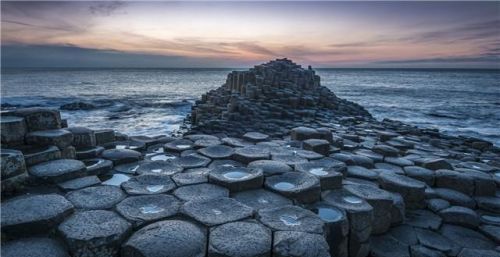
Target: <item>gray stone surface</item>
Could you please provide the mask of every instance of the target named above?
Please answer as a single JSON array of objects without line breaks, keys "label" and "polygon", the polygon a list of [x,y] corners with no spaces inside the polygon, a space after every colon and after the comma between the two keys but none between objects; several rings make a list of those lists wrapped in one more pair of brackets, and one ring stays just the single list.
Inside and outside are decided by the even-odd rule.
[{"label": "gray stone surface", "polygon": [[69,254],[62,243],[56,240],[48,238],[40,237],[31,237],[7,242],[2,245],[1,252],[1,256],[6,257],[69,257]]},{"label": "gray stone surface", "polygon": [[209,182],[215,184],[228,188],[232,192],[238,192],[253,189],[261,188],[264,180],[263,172],[261,169],[257,168],[231,167],[220,167],[213,170],[209,173]]},{"label": "gray stone surface", "polygon": [[185,169],[184,168],[169,161],[146,161],[144,162],[140,162],[139,165],[136,170],[137,174],[148,174],[169,175],[173,175],[181,172]]},{"label": "gray stone surface", "polygon": [[90,159],[82,160],[82,161],[86,166],[86,171],[87,175],[97,175],[97,176],[106,174],[110,172],[113,167],[113,163],[112,161],[99,158],[92,158],[94,159]]},{"label": "gray stone surface", "polygon": [[2,119],[0,120],[1,126],[0,132],[1,138],[1,143],[5,145],[13,145],[22,144],[27,130],[26,124],[23,117],[10,116],[2,115]]},{"label": "gray stone surface", "polygon": [[314,213],[301,207],[288,205],[279,207],[263,209],[259,210],[257,217],[260,222],[269,227],[274,231],[296,231],[320,234],[324,235],[326,226],[325,222]]},{"label": "gray stone surface", "polygon": [[437,215],[429,211],[425,210],[414,210],[407,212],[407,218],[406,223],[412,226],[420,228],[436,230],[441,226],[442,219]]},{"label": "gray stone surface", "polygon": [[451,255],[452,256],[457,254],[460,249],[458,245],[457,245],[452,241],[438,233],[433,231],[424,229],[417,228],[415,229],[419,243],[429,248],[443,252],[447,255]]},{"label": "gray stone surface", "polygon": [[404,198],[407,208],[417,208],[423,206],[424,194],[426,186],[423,182],[407,177],[386,172],[381,172],[383,173],[379,174],[378,181],[383,189],[390,191],[399,193]]},{"label": "gray stone surface", "polygon": [[59,160],[54,160],[38,164],[33,166],[29,168],[29,174],[39,180],[45,182],[54,183],[61,182],[72,179],[80,177],[85,175],[86,171],[86,167],[84,163],[80,161],[76,160],[68,159],[61,159]]},{"label": "gray stone surface", "polygon": [[253,209],[231,198],[222,197],[205,200],[195,200],[187,202],[181,207],[182,213],[190,217],[207,226],[213,226],[240,220],[251,217],[253,214]]},{"label": "gray stone surface", "polygon": [[434,171],[422,167],[416,166],[405,166],[404,169],[405,174],[410,177],[416,179],[425,183],[430,186],[434,185]]},{"label": "gray stone surface", "polygon": [[358,178],[362,179],[371,180],[376,180],[378,176],[378,173],[372,170],[364,168],[365,167],[359,166],[347,166],[347,171],[346,173],[348,177]]},{"label": "gray stone surface", "polygon": [[141,153],[134,150],[126,149],[110,149],[102,152],[101,157],[108,160],[112,161],[114,165],[118,165],[133,162],[139,161],[142,157]]},{"label": "gray stone surface", "polygon": [[126,197],[126,195],[119,187],[113,186],[95,186],[69,192],[66,196],[67,199],[72,202],[76,209],[109,209],[111,208]]},{"label": "gray stone surface", "polygon": [[449,188],[463,193],[469,195],[473,195],[474,191],[474,183],[473,178],[465,174],[456,171],[450,170],[446,170],[440,169],[435,172],[435,182],[437,187],[444,188]]},{"label": "gray stone surface", "polygon": [[473,210],[466,207],[458,206],[452,206],[450,207],[439,211],[439,214],[445,223],[454,224],[468,227],[475,228],[479,225],[479,217],[477,213]]},{"label": "gray stone surface", "polygon": [[258,168],[262,169],[265,176],[270,176],[280,174],[287,172],[292,171],[291,167],[285,163],[279,161],[271,160],[258,160],[249,163],[247,168]]},{"label": "gray stone surface", "polygon": [[306,151],[307,150],[313,151],[322,155],[328,155],[330,150],[330,142],[326,141],[328,140],[320,139],[308,139],[303,142],[303,147]]},{"label": "gray stone surface", "polygon": [[73,212],[74,208],[72,204],[62,196],[54,194],[48,194],[44,195],[33,195],[21,196],[2,202],[1,207],[1,221],[2,233],[15,236],[40,234],[42,233],[46,233]]},{"label": "gray stone surface", "polygon": [[443,188],[435,188],[434,190],[435,194],[441,198],[446,200],[452,204],[453,205],[457,205],[466,207],[470,208],[474,208],[476,204],[474,200],[470,197],[469,196],[457,191],[451,189]]},{"label": "gray stone surface", "polygon": [[160,194],[158,195],[148,195],[128,197],[119,203],[116,207],[117,212],[130,222],[135,227],[141,226],[163,219],[177,215],[181,204],[181,202],[174,197],[169,195]]},{"label": "gray stone surface", "polygon": [[41,145],[41,146],[48,145],[54,145],[61,149],[62,149],[72,144],[73,138],[73,134],[69,131],[65,129],[53,129],[55,130],[50,130],[34,131],[26,134],[25,138],[26,144]]},{"label": "gray stone surface", "polygon": [[95,147],[96,145],[96,140],[94,131],[90,129],[83,127],[71,127],[67,129],[73,133],[73,140],[72,145],[73,145],[78,148]]},{"label": "gray stone surface", "polygon": [[320,183],[319,179],[315,176],[311,174],[306,173],[292,172],[288,172],[280,175],[277,175],[266,178],[265,183],[265,187],[272,191],[276,192],[284,196],[292,199],[297,201],[301,203],[311,203],[319,201],[321,192]]},{"label": "gray stone surface", "polygon": [[394,238],[386,235],[371,237],[371,246],[370,255],[374,257],[410,257],[409,249],[407,245],[402,243]]},{"label": "gray stone surface", "polygon": [[440,229],[440,233],[445,237],[449,239],[456,245],[462,247],[474,249],[478,249],[493,250],[497,245],[492,241],[485,236],[481,234],[481,233],[471,229],[459,226],[454,225],[450,225],[444,224]]},{"label": "gray stone surface", "polygon": [[193,155],[182,156],[173,160],[172,159],[172,164],[179,166],[185,169],[196,168],[205,167],[209,164],[211,160],[210,159],[200,155],[195,154],[191,154]]},{"label": "gray stone surface", "polygon": [[269,135],[257,132],[248,132],[243,135],[243,139],[246,140],[250,142],[260,142],[268,140],[270,138]]},{"label": "gray stone surface", "polygon": [[176,188],[176,186],[169,176],[165,175],[148,174],[144,174],[139,176],[133,177],[129,180],[121,184],[122,189],[130,195],[137,195],[160,194],[170,192]]},{"label": "gray stone surface", "polygon": [[201,200],[205,200],[222,197],[229,197],[229,190],[223,187],[211,184],[205,183],[201,183],[203,184],[198,184],[183,186],[176,189],[173,194],[180,199],[184,201]]},{"label": "gray stone surface", "polygon": [[479,208],[484,210],[500,214],[500,197],[492,196],[484,196],[480,197],[476,197],[475,199]]},{"label": "gray stone surface", "polygon": [[233,198],[246,205],[251,207],[257,211],[261,209],[272,208],[293,204],[291,200],[280,195],[274,193],[270,191],[263,189],[257,189],[255,190],[251,190],[240,192],[234,194]]},{"label": "gray stone surface", "polygon": [[26,172],[26,165],[24,157],[21,151],[14,150],[10,149],[1,149],[1,162],[0,166],[1,170],[1,176],[2,180],[19,175]]},{"label": "gray stone surface", "polygon": [[54,109],[34,107],[32,108],[24,108],[15,110],[6,115],[9,116],[14,116],[23,117],[27,126],[28,131],[34,131],[56,129],[61,129],[61,117],[59,111]]},{"label": "gray stone surface", "polygon": [[59,183],[58,182],[58,187],[62,189],[64,191],[68,191],[81,189],[87,187],[93,186],[101,183],[101,181],[97,176],[93,175],[94,176],[88,176],[74,179]]},{"label": "gray stone surface", "polygon": [[270,229],[253,220],[246,221],[234,222],[224,224],[210,229],[208,256],[215,257],[264,257],[270,257],[272,249],[272,234]]},{"label": "gray stone surface", "polygon": [[175,174],[171,176],[172,180],[176,183],[176,185],[180,187],[182,186],[206,183],[208,182],[208,171],[204,172],[205,168],[201,168],[201,170],[200,171],[196,171],[180,173]]},{"label": "gray stone surface", "polygon": [[128,236],[131,231],[131,224],[114,212],[102,210],[93,210],[91,211],[78,212],[59,225],[58,231],[66,242],[73,256],[117,256],[122,242]]},{"label": "gray stone surface", "polygon": [[274,233],[273,250],[273,256],[278,257],[329,257],[329,247],[324,237],[320,235],[316,234],[309,233],[296,231],[278,231]]},{"label": "gray stone surface", "polygon": [[349,223],[348,219],[347,214],[344,210],[333,206],[323,202],[318,203],[313,205],[309,208],[321,218],[326,224],[326,240],[329,246],[331,256],[348,256],[348,245]]},{"label": "gray stone surface", "polygon": [[206,231],[194,224],[186,221],[176,220],[166,220],[157,222],[149,225],[135,232],[123,245],[121,251],[121,257],[201,257],[205,256],[207,244]]},{"label": "gray stone surface", "polygon": [[183,151],[192,149],[194,148],[194,144],[191,140],[183,139],[178,139],[168,143],[164,146],[166,151],[177,152],[179,153]]},{"label": "gray stone surface", "polygon": [[223,145],[214,145],[216,146],[211,146],[204,148],[198,150],[199,153],[209,158],[214,159],[220,159],[231,158],[235,150],[231,147]]}]

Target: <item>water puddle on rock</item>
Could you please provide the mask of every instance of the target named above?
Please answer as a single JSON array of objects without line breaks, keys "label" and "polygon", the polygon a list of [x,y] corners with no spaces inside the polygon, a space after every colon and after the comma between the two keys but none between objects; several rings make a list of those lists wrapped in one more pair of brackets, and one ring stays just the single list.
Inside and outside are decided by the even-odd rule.
[{"label": "water puddle on rock", "polygon": [[287,182],[280,182],[275,184],[274,183],[273,187],[280,190],[290,190],[294,188],[295,186],[294,184]]},{"label": "water puddle on rock", "polygon": [[309,173],[319,176],[323,176],[328,174],[329,173],[325,171],[324,168],[313,168],[309,170]]},{"label": "water puddle on rock", "polygon": [[177,148],[182,149],[186,149],[191,147],[191,145],[184,145],[180,144],[182,145],[176,145]]},{"label": "water puddle on rock", "polygon": [[104,185],[120,186],[123,183],[129,180],[130,178],[129,176],[122,174],[114,174],[111,178],[101,183]]},{"label": "water puddle on rock", "polygon": [[280,219],[285,225],[290,226],[296,226],[301,224],[301,223],[296,215],[283,215],[279,217],[281,218]]},{"label": "water puddle on rock", "polygon": [[318,210],[318,216],[322,219],[327,222],[334,222],[340,220],[342,217],[342,213],[339,211],[335,209],[326,207],[320,207],[316,210]]},{"label": "water puddle on rock", "polygon": [[250,174],[246,172],[238,171],[230,171],[232,172],[228,172],[223,175],[225,178],[233,180],[237,180],[246,178],[251,175]]},{"label": "water puddle on rock", "polygon": [[146,186],[146,190],[150,192],[153,192],[154,193],[159,191],[163,189],[165,187],[162,185],[148,185],[150,186]]},{"label": "water puddle on rock", "polygon": [[262,204],[268,204],[269,202],[269,201],[263,198],[258,198],[258,202]]},{"label": "water puddle on rock", "polygon": [[160,169],[152,169],[151,172],[156,173],[160,173],[164,170]]},{"label": "water puddle on rock", "polygon": [[163,211],[164,211],[164,209],[152,204],[150,204],[139,208],[141,212],[141,213],[146,214],[154,214],[159,213]]},{"label": "water puddle on rock", "polygon": [[168,155],[161,154],[160,155],[156,155],[151,157],[150,160],[155,161],[166,161],[171,159],[175,159],[177,157]]},{"label": "water puddle on rock", "polygon": [[362,203],[362,199],[358,197],[354,196],[345,196],[344,198],[343,196],[343,201],[347,202],[348,203],[354,204],[358,204]]}]

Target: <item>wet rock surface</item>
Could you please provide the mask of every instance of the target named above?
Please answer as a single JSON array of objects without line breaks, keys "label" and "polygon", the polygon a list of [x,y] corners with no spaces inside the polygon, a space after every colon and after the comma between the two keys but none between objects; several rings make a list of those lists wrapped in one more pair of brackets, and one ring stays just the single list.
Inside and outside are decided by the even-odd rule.
[{"label": "wet rock surface", "polygon": [[[152,137],[130,137],[111,130],[95,130],[73,127],[63,130],[59,112],[40,108],[21,109],[2,113],[2,219],[2,255],[9,256],[175,256],[419,256],[498,256],[500,200],[500,148],[479,139],[444,135],[435,129],[418,128],[393,120],[376,121],[360,106],[339,98],[320,84],[320,79],[312,69],[304,69],[286,59],[281,59],[243,71],[232,72],[223,86],[202,96],[186,121],[184,135]],[[29,133],[29,145],[25,140]]]}]

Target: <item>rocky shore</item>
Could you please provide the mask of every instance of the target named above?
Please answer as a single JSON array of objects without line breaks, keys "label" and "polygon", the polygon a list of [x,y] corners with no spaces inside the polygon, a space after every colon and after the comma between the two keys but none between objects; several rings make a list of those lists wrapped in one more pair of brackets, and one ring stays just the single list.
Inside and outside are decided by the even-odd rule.
[{"label": "rocky shore", "polygon": [[500,255],[500,149],[485,141],[472,138],[447,136],[436,130],[413,127],[394,120],[377,121],[359,105],[336,97],[334,93],[320,85],[320,79],[310,67],[305,69],[286,59],[279,59],[247,70],[230,73],[224,85],[202,96],[186,120],[183,133],[154,137],[123,135],[111,129],[99,130],[68,126],[56,110],[38,108],[20,109],[2,113],[1,124],[2,256],[121,256],[125,257],[258,256],[418,257],[429,256],[487,257]]}]

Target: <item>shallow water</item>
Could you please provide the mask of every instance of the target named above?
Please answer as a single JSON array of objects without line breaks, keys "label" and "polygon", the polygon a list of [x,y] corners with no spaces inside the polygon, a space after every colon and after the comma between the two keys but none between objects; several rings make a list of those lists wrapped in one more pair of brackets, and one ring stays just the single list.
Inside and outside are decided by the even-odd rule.
[{"label": "shallow water", "polygon": [[[214,89],[222,85],[231,69],[98,69],[34,70],[19,69],[15,70],[2,70],[1,102],[3,109],[14,106],[42,106],[55,107],[77,101],[85,101],[95,105],[96,109],[85,111],[62,111],[62,117],[68,119],[70,126],[86,126],[92,128],[112,128],[131,135],[154,135],[167,134],[178,128],[186,114],[190,111],[192,103],[208,90]],[[435,127],[449,134],[475,136],[500,144],[500,71],[472,70],[412,70],[368,69],[320,69],[316,72],[321,76],[321,84],[331,89],[340,97],[357,102],[366,108],[378,119],[389,118],[424,127]]]}]

